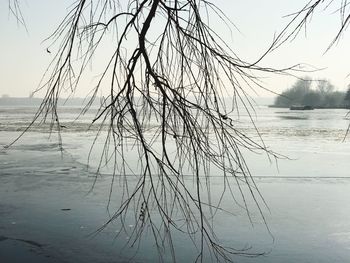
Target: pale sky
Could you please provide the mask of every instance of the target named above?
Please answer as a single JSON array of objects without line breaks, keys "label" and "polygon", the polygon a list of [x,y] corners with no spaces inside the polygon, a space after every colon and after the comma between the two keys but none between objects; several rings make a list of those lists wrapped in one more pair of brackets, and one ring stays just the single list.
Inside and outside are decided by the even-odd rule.
[{"label": "pale sky", "polygon": [[[7,0],[0,0],[0,95],[7,94],[13,97],[27,97],[32,91],[36,89],[43,74],[52,57],[46,50],[48,44],[42,42],[55,28],[66,13],[70,4],[76,0],[37,0],[33,1],[21,0],[23,13],[27,24],[28,32],[22,27],[17,24],[15,18],[9,13]],[[321,10],[313,16],[312,20],[308,25],[307,34],[301,34],[291,43],[287,43],[262,61],[262,66],[277,67],[285,67],[299,63],[304,63],[312,65],[317,68],[325,68],[321,71],[306,74],[316,79],[325,78],[330,80],[338,90],[344,91],[350,82],[350,54],[349,50],[350,38],[350,31],[345,35],[338,44],[325,54],[324,52],[335,35],[340,25],[340,18],[338,14],[332,14],[336,9],[336,3],[325,11]],[[252,62],[259,57],[270,44],[275,33],[279,32],[290,19],[282,17],[294,12],[303,7],[310,0],[294,0],[244,1],[218,0],[214,2],[224,10],[227,15],[240,31],[232,30],[231,36],[222,24],[212,21],[212,25],[225,39],[242,59]],[[276,92],[280,92],[292,85],[295,80],[290,77],[276,76],[264,79],[266,87]],[[265,97],[274,95],[258,90],[260,96]],[[84,91],[80,90],[75,96],[85,97]]]}]

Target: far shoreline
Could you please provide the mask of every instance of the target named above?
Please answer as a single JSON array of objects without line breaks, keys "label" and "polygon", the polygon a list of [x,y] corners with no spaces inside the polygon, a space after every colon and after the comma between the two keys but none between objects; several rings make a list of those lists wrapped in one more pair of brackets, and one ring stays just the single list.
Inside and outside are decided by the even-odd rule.
[{"label": "far shoreline", "polygon": [[[313,109],[348,109],[349,111],[350,107],[350,106],[339,106],[329,107],[317,106],[313,106]],[[291,107],[289,106],[282,106],[272,105],[268,105],[269,108],[279,108],[288,109]]]}]

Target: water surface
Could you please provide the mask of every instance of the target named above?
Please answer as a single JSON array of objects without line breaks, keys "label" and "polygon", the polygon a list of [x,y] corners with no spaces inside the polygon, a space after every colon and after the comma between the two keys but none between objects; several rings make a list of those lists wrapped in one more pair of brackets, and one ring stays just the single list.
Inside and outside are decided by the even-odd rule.
[{"label": "water surface", "polygon": [[[236,262],[350,262],[350,161],[350,138],[344,138],[349,123],[346,110],[291,111],[284,109],[262,107],[257,109],[253,118],[268,148],[289,158],[271,161],[263,154],[245,153],[246,160],[268,206],[263,209],[270,232],[252,203],[252,225],[244,211],[236,208],[234,217],[223,214],[215,219],[215,228],[221,241],[238,248],[251,247],[251,252],[266,254],[257,258],[236,257]],[[97,162],[97,157],[91,161],[90,168],[86,166],[87,156],[97,128],[89,127],[89,121],[95,115],[94,110],[73,123],[80,109],[66,107],[61,110],[61,124],[67,127],[63,132],[64,152],[60,151],[56,136],[48,132],[49,124],[36,126],[9,149],[0,149],[0,258],[12,262],[125,262],[136,252],[135,248],[124,247],[129,235],[125,233],[114,239],[121,226],[117,221],[97,235],[91,235],[110,217],[107,210],[108,194],[111,179],[107,173],[98,180],[92,191],[90,191],[94,181],[94,166]],[[0,107],[0,145],[6,145],[22,132],[36,111],[30,107]],[[132,262],[153,262],[159,260],[152,238],[146,235]],[[187,239],[180,235],[175,235],[175,244],[179,262],[194,261],[196,254]],[[258,135],[249,123],[249,116],[242,114],[236,120],[237,126],[247,134],[258,139]],[[220,192],[222,188],[222,179],[219,174],[212,174],[212,193]],[[234,210],[231,199],[223,201],[223,206]],[[110,208],[117,207],[118,191]],[[130,183],[136,180],[130,177]],[[164,259],[170,261],[170,255]]]}]

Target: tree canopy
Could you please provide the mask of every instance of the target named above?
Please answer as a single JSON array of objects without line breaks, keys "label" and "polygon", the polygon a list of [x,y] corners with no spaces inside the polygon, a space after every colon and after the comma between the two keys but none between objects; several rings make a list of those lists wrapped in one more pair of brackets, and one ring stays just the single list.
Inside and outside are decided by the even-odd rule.
[{"label": "tree canopy", "polygon": [[348,103],[349,106],[350,102],[350,85],[348,85],[348,88],[346,93],[345,96],[344,100]]},{"label": "tree canopy", "polygon": [[[345,92],[334,91],[334,86],[327,80],[322,80],[314,81],[309,77],[305,77],[302,79],[300,79],[295,82],[292,87],[283,92],[275,98],[274,106],[279,107],[290,107],[293,105],[303,105],[310,106],[318,108],[341,108],[346,107],[344,102],[345,96]],[[312,83],[316,84],[316,88],[312,89]]]}]

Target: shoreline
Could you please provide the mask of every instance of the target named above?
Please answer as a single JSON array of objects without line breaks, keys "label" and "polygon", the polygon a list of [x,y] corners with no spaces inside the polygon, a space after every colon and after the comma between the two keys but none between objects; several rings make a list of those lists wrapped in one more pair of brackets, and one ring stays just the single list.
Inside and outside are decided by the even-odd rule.
[{"label": "shoreline", "polygon": [[[332,107],[325,107],[317,106],[313,106],[314,109],[348,109],[349,111],[350,107],[350,106],[346,106]],[[275,108],[288,109],[292,106],[280,106],[272,105],[268,105],[268,108]]]}]

